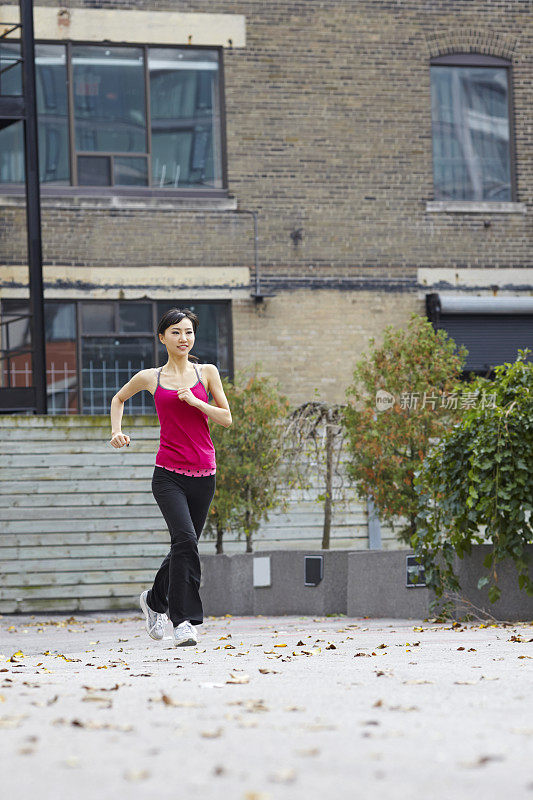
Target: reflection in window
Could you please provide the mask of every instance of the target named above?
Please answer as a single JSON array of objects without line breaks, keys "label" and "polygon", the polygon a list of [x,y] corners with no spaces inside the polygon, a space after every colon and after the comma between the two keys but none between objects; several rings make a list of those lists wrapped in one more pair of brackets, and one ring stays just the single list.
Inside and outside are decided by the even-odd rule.
[{"label": "reflection in window", "polygon": [[[38,123],[39,171],[41,182],[52,184],[66,184],[70,183],[68,112],[66,70],[66,51],[64,45],[50,45],[38,44],[35,48],[36,80]],[[0,130],[0,183],[19,183],[25,181],[23,123],[19,121]],[[20,94],[21,88],[20,67],[16,66],[2,75],[2,93],[7,94]],[[8,59],[18,58],[20,54],[20,44],[2,43],[0,47],[0,60],[3,64]]]},{"label": "reflection in window", "polygon": [[120,332],[146,332],[152,330],[152,306],[150,303],[128,302],[121,302],[119,305],[119,318],[118,322]]},{"label": "reflection in window", "polygon": [[[136,372],[166,363],[168,357],[155,332],[154,320],[158,320],[170,307],[191,308],[201,321],[192,353],[203,363],[215,363],[222,375],[230,375],[231,345],[231,305],[229,301],[129,301],[48,301],[44,303],[48,408],[49,414],[108,414],[112,397]],[[17,319],[18,315],[29,313],[28,300],[3,299],[0,304],[1,321],[12,321],[0,326],[2,337],[1,346],[8,356],[2,362],[3,369],[0,373],[0,384],[5,387],[31,387],[33,383],[31,364],[31,328],[29,318]],[[149,392],[141,391],[125,402],[125,414],[155,414],[155,405]],[[77,361],[81,351],[81,366]]]},{"label": "reflection in window", "polygon": [[[201,187],[222,188],[221,127],[219,65],[219,49],[91,45],[36,44],[36,61],[40,173],[42,183],[70,184],[71,153],[74,167],[73,184],[84,186],[153,186],[159,188]],[[15,123],[0,131],[0,183],[20,183],[24,181],[23,123]],[[21,94],[21,70],[15,63],[21,52],[18,42],[1,42],[0,62],[16,65],[2,75],[2,91],[6,94]],[[72,103],[69,110],[66,60],[71,56],[72,82]],[[147,110],[146,85],[150,86],[150,102]]]},{"label": "reflection in window", "polygon": [[94,151],[115,153],[146,152],[145,90],[144,79],[143,51],[139,48],[89,46],[75,45],[72,49],[75,143],[77,151],[88,152]]},{"label": "reflection in window", "polygon": [[511,200],[510,142],[508,87],[508,72],[507,68],[464,66],[431,66],[431,73],[434,182],[435,200],[449,199],[503,201]]},{"label": "reflection in window", "polygon": [[21,56],[20,43],[5,41],[0,41],[0,94],[10,96],[22,96],[22,81]]},{"label": "reflection in window", "polygon": [[[44,306],[46,346],[46,374],[48,414],[78,414],[78,405],[76,311],[74,302],[46,302]],[[15,320],[8,325],[2,325],[4,335],[2,346],[6,351],[7,358],[3,362],[2,385],[23,388],[31,387],[33,383],[31,345],[31,330],[30,319],[16,320],[18,314],[26,314],[30,311],[28,301],[10,300],[2,300],[2,320]]]},{"label": "reflection in window", "polygon": [[76,315],[75,303],[62,302],[45,302],[45,313],[46,351],[47,373],[47,401],[49,413],[78,413],[78,397]]},{"label": "reflection in window", "polygon": [[115,156],[113,160],[114,168],[114,184],[126,186],[129,185],[147,185],[148,181],[148,167],[147,158],[139,157]]},{"label": "reflection in window", "polygon": [[114,304],[109,302],[88,302],[82,304],[81,311],[82,331],[85,333],[97,333],[112,332],[115,330],[114,317]]},{"label": "reflection in window", "polygon": [[[107,414],[110,410],[111,399],[121,386],[128,382],[136,372],[153,366],[153,341],[151,336],[141,337],[84,337],[82,344],[82,371],[83,375],[82,406],[82,414]],[[144,392],[139,392],[128,400],[128,409],[126,413],[148,413],[147,399]],[[154,410],[151,406],[150,413]]]},{"label": "reflection in window", "polygon": [[150,90],[152,151],[152,176],[154,185],[175,187],[197,185],[218,187],[222,185],[219,167],[219,154],[220,116],[218,106],[218,57],[216,52],[155,48],[150,48],[148,59]]}]

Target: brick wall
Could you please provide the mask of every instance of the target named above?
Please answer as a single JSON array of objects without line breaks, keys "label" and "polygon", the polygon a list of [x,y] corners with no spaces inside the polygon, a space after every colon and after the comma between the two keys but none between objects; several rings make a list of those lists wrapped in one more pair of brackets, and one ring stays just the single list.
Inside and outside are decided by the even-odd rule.
[{"label": "brick wall", "polygon": [[316,293],[309,289],[282,293],[261,306],[253,307],[248,301],[235,301],[234,306],[235,370],[244,369],[258,361],[261,366],[260,371],[278,379],[282,391],[296,404],[315,399],[339,403],[345,402],[345,390],[351,379],[355,361],[368,349],[370,336],[380,341],[385,325],[405,326],[411,312],[424,313],[423,303],[412,293],[396,293],[380,291],[364,291],[350,292],[335,290]]},{"label": "brick wall", "polygon": [[[240,13],[246,15],[247,47],[224,50],[229,188],[241,207],[259,210],[260,261],[264,274],[305,276],[371,274],[414,274],[415,266],[524,266],[531,262],[531,222],[528,214],[490,214],[491,227],[485,228],[483,215],[427,213],[424,204],[433,197],[432,180],[429,56],[456,48],[477,50],[513,58],[518,198],[531,208],[533,162],[531,136],[533,100],[532,62],[533,6],[529,1],[395,2],[378,0],[326,2],[224,1],[171,2],[73,2],[73,7]],[[235,265],[253,265],[251,221],[234,213],[189,215],[181,209],[160,211],[90,208],[74,203],[72,208],[50,204],[43,207],[44,263],[102,264]],[[0,257],[4,263],[25,263],[24,208],[2,208],[0,219]],[[301,227],[304,239],[295,247],[289,233]],[[44,5],[57,6],[55,0],[40,1]]]}]

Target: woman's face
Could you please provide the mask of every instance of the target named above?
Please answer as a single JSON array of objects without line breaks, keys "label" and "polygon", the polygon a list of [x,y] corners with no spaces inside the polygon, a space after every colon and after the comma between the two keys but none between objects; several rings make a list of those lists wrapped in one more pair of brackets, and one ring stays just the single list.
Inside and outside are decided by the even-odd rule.
[{"label": "woman's face", "polygon": [[192,321],[185,317],[183,319],[165,329],[164,335],[159,335],[160,341],[166,346],[169,353],[172,352],[178,354],[186,354],[192,349],[195,339]]}]

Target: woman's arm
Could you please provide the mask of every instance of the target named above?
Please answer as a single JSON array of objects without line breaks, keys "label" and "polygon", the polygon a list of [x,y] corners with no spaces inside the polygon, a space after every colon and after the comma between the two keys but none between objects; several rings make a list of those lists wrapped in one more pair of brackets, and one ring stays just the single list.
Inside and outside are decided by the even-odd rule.
[{"label": "woman's arm", "polygon": [[112,398],[110,411],[112,434],[110,441],[113,447],[119,448],[130,443],[130,437],[121,431],[121,425],[125,401],[138,392],[144,389],[149,389],[149,370],[141,370],[132,377]]},{"label": "woman's arm", "polygon": [[224,392],[218,369],[215,365],[207,364],[203,366],[203,374],[207,377],[208,385],[208,389],[211,393],[217,405],[215,406],[198,399],[188,388],[178,390],[178,394],[179,398],[184,400],[195,407],[206,413],[209,418],[225,427],[229,427],[232,423],[232,419],[228,401]]}]

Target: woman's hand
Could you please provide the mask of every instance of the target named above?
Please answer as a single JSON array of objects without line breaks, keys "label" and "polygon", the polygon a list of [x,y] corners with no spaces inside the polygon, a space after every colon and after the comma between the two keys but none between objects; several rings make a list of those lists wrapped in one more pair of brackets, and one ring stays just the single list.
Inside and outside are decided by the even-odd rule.
[{"label": "woman's hand", "polygon": [[120,448],[125,445],[129,446],[130,442],[130,438],[127,434],[123,434],[120,430],[112,435],[110,442],[111,445],[116,448]]},{"label": "woman's hand", "polygon": [[192,393],[191,388],[184,387],[177,390],[178,399],[183,400],[192,406],[196,406],[198,398]]}]

